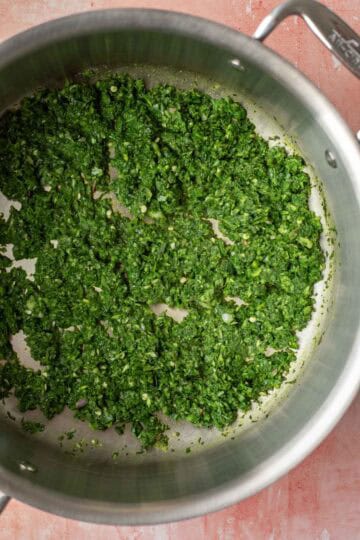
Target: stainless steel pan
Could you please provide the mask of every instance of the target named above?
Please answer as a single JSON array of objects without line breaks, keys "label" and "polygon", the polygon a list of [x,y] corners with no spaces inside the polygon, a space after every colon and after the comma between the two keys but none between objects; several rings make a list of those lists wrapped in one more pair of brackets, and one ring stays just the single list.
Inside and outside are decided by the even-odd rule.
[{"label": "stainless steel pan", "polygon": [[[326,310],[315,314],[321,324],[323,339],[313,331],[304,337],[298,365],[294,366],[295,384],[288,385],[252,413],[259,420],[253,424],[241,416],[226,438],[214,430],[197,430],[184,423],[172,426],[170,439],[174,452],[153,451],[145,455],[136,455],[136,445],[128,433],[121,439],[110,431],[101,436],[78,424],[74,440],[63,440],[63,448],[59,447],[58,435],[72,425],[71,415],[66,413],[51,421],[44,434],[27,435],[5,415],[6,409],[18,414],[11,400],[2,406],[0,442],[0,486],[4,493],[48,511],[82,520],[118,524],[154,523],[188,518],[232,504],[265,487],[298,463],[326,436],[347,408],[358,389],[360,378],[360,292],[358,272],[360,265],[359,233],[360,229],[360,153],[356,140],[334,108],[304,76],[260,42],[285,15],[300,14],[320,38],[356,75],[360,76],[360,41],[350,28],[322,5],[307,0],[288,2],[274,11],[260,26],[254,39],[226,27],[194,17],[162,11],[128,9],[92,12],[65,18],[36,27],[11,39],[0,46],[0,110],[4,109],[41,85],[49,85],[91,67],[122,69],[145,77],[150,84],[156,81],[169,81],[181,86],[197,85],[216,95],[231,93],[245,103],[259,130],[266,136],[276,135],[290,148],[295,145],[313,168],[311,172],[315,185],[312,204],[321,209],[320,198],[325,197],[329,214],[321,216],[325,225],[333,220],[337,230],[337,243],[331,291]],[[26,362],[24,344],[19,335],[16,346]],[[195,446],[199,433],[207,444]],[[184,447],[192,444],[192,452],[186,455]],[[75,449],[75,457],[63,451]],[[87,444],[90,437],[98,441]],[[304,368],[299,367],[309,357]]]}]

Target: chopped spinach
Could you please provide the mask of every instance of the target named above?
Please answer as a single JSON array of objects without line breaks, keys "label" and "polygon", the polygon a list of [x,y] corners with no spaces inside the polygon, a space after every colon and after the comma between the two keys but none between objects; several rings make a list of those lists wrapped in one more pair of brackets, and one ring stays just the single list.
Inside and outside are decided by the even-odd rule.
[{"label": "chopped spinach", "polygon": [[21,421],[21,425],[24,431],[26,431],[33,434],[38,433],[44,431],[45,427],[43,423],[31,421],[25,421],[23,418]]},{"label": "chopped spinach", "polygon": [[[143,81],[117,74],[93,82],[67,83],[62,89],[42,90],[23,100],[20,107],[6,113],[0,120],[0,189],[8,198],[21,202],[21,210],[11,209],[9,220],[0,219],[0,247],[12,243],[15,259],[37,258],[34,280],[30,281],[23,270],[9,267],[10,260],[0,255],[0,358],[0,396],[14,392],[21,412],[39,408],[49,419],[69,406],[75,416],[99,431],[114,426],[120,434],[128,422],[144,448],[165,445],[167,427],[156,414],[160,412],[174,419],[185,419],[200,426],[224,428],[235,420],[238,410],[246,411],[262,395],[281,385],[298,348],[297,332],[306,326],[314,309],[313,286],[321,277],[325,259],[319,242],[322,229],[319,218],[309,209],[310,182],[302,159],[277,146],[271,147],[257,134],[243,107],[229,98],[213,99],[197,90],[184,91],[163,84],[147,90]],[[22,366],[12,348],[9,338],[22,328],[33,357],[43,367],[37,371]],[[189,311],[181,323],[164,314],[156,316],[149,307],[158,302]],[[216,220],[227,242],[215,234],[210,220]],[[128,209],[128,217],[118,212],[114,197]]]}]

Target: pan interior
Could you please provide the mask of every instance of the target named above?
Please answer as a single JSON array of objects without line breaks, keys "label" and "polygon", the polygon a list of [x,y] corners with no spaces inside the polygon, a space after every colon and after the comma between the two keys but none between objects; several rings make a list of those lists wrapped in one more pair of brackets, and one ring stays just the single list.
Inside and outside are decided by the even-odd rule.
[{"label": "pan interior", "polygon": [[[276,406],[285,399],[295,384],[301,384],[301,375],[307,364],[326,327],[328,309],[333,297],[334,273],[332,266],[333,236],[331,220],[327,214],[321,184],[311,167],[307,166],[307,171],[311,178],[312,190],[309,206],[320,216],[324,231],[321,240],[323,249],[326,254],[326,265],[323,280],[315,285],[316,304],[312,318],[306,329],[300,333],[300,349],[288,375],[281,388],[264,397],[246,414],[239,413],[237,421],[224,431],[196,427],[187,422],[176,422],[166,418],[169,429],[169,450],[166,452],[157,448],[142,454],[139,442],[131,433],[129,425],[121,436],[112,428],[104,432],[94,431],[84,423],[73,418],[72,412],[68,409],[48,422],[39,411],[30,411],[24,415],[18,411],[15,398],[11,397],[6,400],[1,413],[5,422],[13,429],[21,429],[20,424],[21,419],[40,421],[46,425],[45,432],[34,435],[23,435],[27,437],[36,437],[43,445],[52,447],[58,451],[70,452],[75,458],[105,463],[153,461],[184,458],[190,447],[192,453],[202,451],[210,446],[220,445],[227,438],[238,438],[256,423],[264,421]],[[143,79],[148,86],[160,83],[168,83],[182,89],[198,88],[215,98],[229,96],[243,104],[258,133],[272,144],[282,145],[291,153],[301,154],[294,141],[288,137],[277,121],[260,106],[252,101],[249,97],[192,72],[175,70],[166,67],[133,65],[123,67],[118,70]],[[13,338],[13,347],[22,362],[29,367],[37,367],[27,349],[24,335],[20,333]],[[7,216],[11,205],[18,203],[9,201],[0,193],[0,212]],[[34,261],[14,261],[15,266],[22,266],[31,274],[34,270]],[[106,68],[96,71],[96,77],[106,72]],[[7,413],[14,417],[16,421],[9,420]]]}]

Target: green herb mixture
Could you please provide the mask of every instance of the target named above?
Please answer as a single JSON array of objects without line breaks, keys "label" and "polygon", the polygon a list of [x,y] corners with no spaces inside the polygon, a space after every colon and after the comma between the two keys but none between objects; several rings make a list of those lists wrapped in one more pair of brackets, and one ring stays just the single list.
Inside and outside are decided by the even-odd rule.
[{"label": "green herb mixture", "polygon": [[[32,281],[4,255],[0,257],[0,359],[0,391],[3,398],[14,391],[21,412],[38,408],[50,419],[68,406],[76,416],[100,431],[115,425],[120,434],[128,422],[144,448],[166,443],[166,425],[157,417],[159,412],[175,419],[185,419],[196,425],[223,428],[235,420],[238,410],[246,411],[262,395],[281,385],[298,348],[297,332],[307,325],[313,309],[313,286],[322,276],[324,258],[319,242],[322,227],[319,219],[309,208],[310,181],[300,157],[288,155],[282,147],[272,147],[257,134],[243,107],[229,98],[214,99],[196,90],[183,91],[163,84],[147,90],[143,82],[118,73],[95,82],[69,83],[61,90],[43,90],[23,100],[19,109],[7,112],[0,120],[0,190],[10,199],[21,202],[20,212],[13,207],[8,220],[0,220],[0,245],[12,244],[15,259],[36,258],[36,270]],[[23,329],[33,357],[42,367],[37,371],[22,366],[11,346],[10,337]],[[164,314],[156,316],[149,307],[158,302],[189,311],[181,323]],[[114,196],[130,211],[131,219],[116,211]],[[217,220],[225,241],[215,234],[210,220]]]}]

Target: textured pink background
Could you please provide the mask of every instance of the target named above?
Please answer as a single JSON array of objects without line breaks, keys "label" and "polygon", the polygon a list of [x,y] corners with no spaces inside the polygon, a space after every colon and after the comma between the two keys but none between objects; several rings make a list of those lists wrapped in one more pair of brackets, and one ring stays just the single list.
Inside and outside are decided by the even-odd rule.
[{"label": "textured pink background", "polygon": [[[293,471],[257,495],[223,511],[185,522],[145,527],[116,527],[92,525],[59,518],[31,508],[12,500],[0,519],[0,540],[230,540],[360,540],[360,398],[358,398],[332,433],[312,455]],[[251,35],[265,14],[281,0],[42,0],[0,0],[0,40],[41,22],[57,17],[80,11],[110,7],[154,7],[182,11],[216,20]],[[325,50],[300,19],[287,19],[268,40],[267,44],[292,62],[311,79],[338,108],[354,131],[360,129],[360,83]],[[360,0],[322,0],[360,33]]]}]

